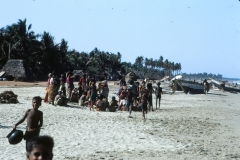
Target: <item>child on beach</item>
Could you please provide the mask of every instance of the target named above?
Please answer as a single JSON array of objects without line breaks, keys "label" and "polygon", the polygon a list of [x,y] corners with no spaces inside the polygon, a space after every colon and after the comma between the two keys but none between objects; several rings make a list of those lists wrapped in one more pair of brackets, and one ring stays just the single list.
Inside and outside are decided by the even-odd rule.
[{"label": "child on beach", "polygon": [[160,87],[160,84],[162,83],[158,82],[157,84],[157,88],[155,89],[156,103],[156,110],[157,108],[157,104],[159,104],[159,110],[160,108],[160,103],[162,92],[162,87]]},{"label": "child on beach", "polygon": [[53,159],[53,155],[52,150],[53,152],[54,143],[53,138],[49,136],[38,136],[33,138],[27,143],[26,150],[27,151],[26,158],[29,160],[34,160],[38,159],[51,160]]},{"label": "child on beach", "polygon": [[17,126],[25,121],[26,118],[27,120],[27,124],[26,131],[24,137],[25,141],[26,139],[26,144],[31,139],[36,136],[39,136],[40,130],[43,124],[43,112],[38,110],[38,109],[41,105],[41,102],[42,100],[40,96],[35,96],[37,97],[33,97],[32,102],[32,109],[28,109],[25,113],[22,119],[17,122],[13,127],[13,129],[16,129]]},{"label": "child on beach", "polygon": [[74,89],[71,94],[70,100],[71,102],[75,102],[78,103],[79,95],[78,88],[74,88]]},{"label": "child on beach", "polygon": [[130,119],[132,110],[133,104],[133,100],[134,96],[133,98],[134,95],[132,91],[132,87],[128,87],[126,98],[127,102],[126,103],[127,108],[129,111],[129,116],[128,116]]},{"label": "child on beach", "polygon": [[144,122],[146,120],[145,117],[145,111],[147,115],[147,109],[148,97],[148,93],[147,89],[144,89],[142,92],[141,101],[140,106],[142,110],[142,115],[144,119]]},{"label": "child on beach", "polygon": [[113,96],[111,101],[110,102],[108,107],[110,112],[115,112],[118,107],[118,102],[115,97],[116,96]]},{"label": "child on beach", "polygon": [[115,97],[114,95],[112,98],[112,99],[109,104],[110,107],[117,107],[118,106],[118,102]]},{"label": "child on beach", "polygon": [[119,103],[119,105],[118,110],[125,111],[128,109],[126,107],[127,103],[126,99],[121,99]]},{"label": "child on beach", "polygon": [[86,97],[87,92],[84,91],[79,100],[79,106],[85,106],[87,104]]},{"label": "child on beach", "polygon": [[100,95],[98,101],[96,103],[96,110],[99,111],[105,111],[106,109],[106,104],[107,106],[106,100],[102,100],[104,99],[104,95]]}]

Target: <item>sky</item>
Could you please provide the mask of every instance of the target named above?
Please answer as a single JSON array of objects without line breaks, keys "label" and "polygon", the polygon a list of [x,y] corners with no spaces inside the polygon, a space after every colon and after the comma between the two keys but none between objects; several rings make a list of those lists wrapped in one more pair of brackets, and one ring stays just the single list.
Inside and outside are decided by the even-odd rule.
[{"label": "sky", "polygon": [[102,51],[114,53],[120,52],[122,56],[122,61],[134,63],[137,56],[142,56],[148,58],[159,59],[160,55],[172,62],[181,63],[183,73],[205,73],[220,74],[228,78],[240,78],[240,0],[135,0],[1,0],[0,19],[0,28],[17,23],[20,18],[22,20],[27,19],[27,25],[32,24],[32,30],[37,34],[41,34],[45,31],[50,33],[55,39],[55,43],[60,43],[62,38],[68,41],[69,49],[74,49],[80,52],[91,52],[95,47]]}]

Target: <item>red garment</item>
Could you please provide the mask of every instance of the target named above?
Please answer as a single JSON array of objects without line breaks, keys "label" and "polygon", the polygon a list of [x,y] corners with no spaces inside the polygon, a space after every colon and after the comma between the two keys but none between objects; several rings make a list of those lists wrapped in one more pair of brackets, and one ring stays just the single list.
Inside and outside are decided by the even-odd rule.
[{"label": "red garment", "polygon": [[80,81],[81,83],[85,83],[86,82],[84,78],[80,78]]}]

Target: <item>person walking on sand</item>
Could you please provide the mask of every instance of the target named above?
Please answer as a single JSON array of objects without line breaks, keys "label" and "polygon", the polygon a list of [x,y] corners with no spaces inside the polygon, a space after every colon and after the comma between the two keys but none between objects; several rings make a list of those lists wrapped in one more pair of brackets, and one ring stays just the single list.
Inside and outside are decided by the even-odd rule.
[{"label": "person walking on sand", "polygon": [[141,84],[138,88],[138,95],[140,99],[141,102],[141,96],[142,92],[145,88],[145,86],[146,82],[144,81],[143,80]]},{"label": "person walking on sand", "polygon": [[132,118],[131,115],[133,105],[133,101],[134,95],[132,91],[132,87],[129,86],[127,90],[126,101],[127,99],[126,105],[129,112],[129,114],[128,118]]},{"label": "person walking on sand", "polygon": [[157,104],[159,104],[159,110],[160,108],[160,103],[162,92],[162,87],[160,87],[160,84],[162,83],[158,82],[157,84],[157,88],[155,89],[156,103],[156,110],[157,108]]},{"label": "person walking on sand", "polygon": [[204,92],[206,96],[209,91],[209,84],[206,79],[205,79],[203,83],[204,87]]},{"label": "person walking on sand", "polygon": [[155,111],[153,109],[152,96],[153,91],[152,84],[152,82],[151,84],[148,78],[146,79],[147,83],[148,96],[148,100],[149,112],[152,108],[152,111]]},{"label": "person walking on sand", "polygon": [[43,124],[43,112],[38,110],[41,105],[42,100],[40,96],[35,96],[37,97],[33,97],[32,102],[32,109],[28,109],[25,113],[22,119],[19,120],[13,127],[13,129],[16,129],[17,126],[25,121],[26,118],[27,120],[27,124],[26,131],[24,137],[25,141],[26,139],[26,144],[27,144],[29,140],[36,136],[39,136],[40,130]]}]

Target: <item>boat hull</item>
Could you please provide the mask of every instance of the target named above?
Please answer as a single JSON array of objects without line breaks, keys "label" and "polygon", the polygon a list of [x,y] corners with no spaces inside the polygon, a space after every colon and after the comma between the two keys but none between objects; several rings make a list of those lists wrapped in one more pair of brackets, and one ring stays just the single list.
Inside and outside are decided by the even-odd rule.
[{"label": "boat hull", "polygon": [[175,82],[177,86],[176,90],[180,91],[184,91],[185,93],[200,94],[204,94],[204,87],[202,83],[195,82],[182,80],[178,80]]},{"label": "boat hull", "polygon": [[214,86],[224,90],[224,91],[233,92],[240,92],[240,86],[232,86],[228,84],[225,84],[225,86],[220,85],[223,83],[223,82],[212,79],[211,80],[211,81]]}]

